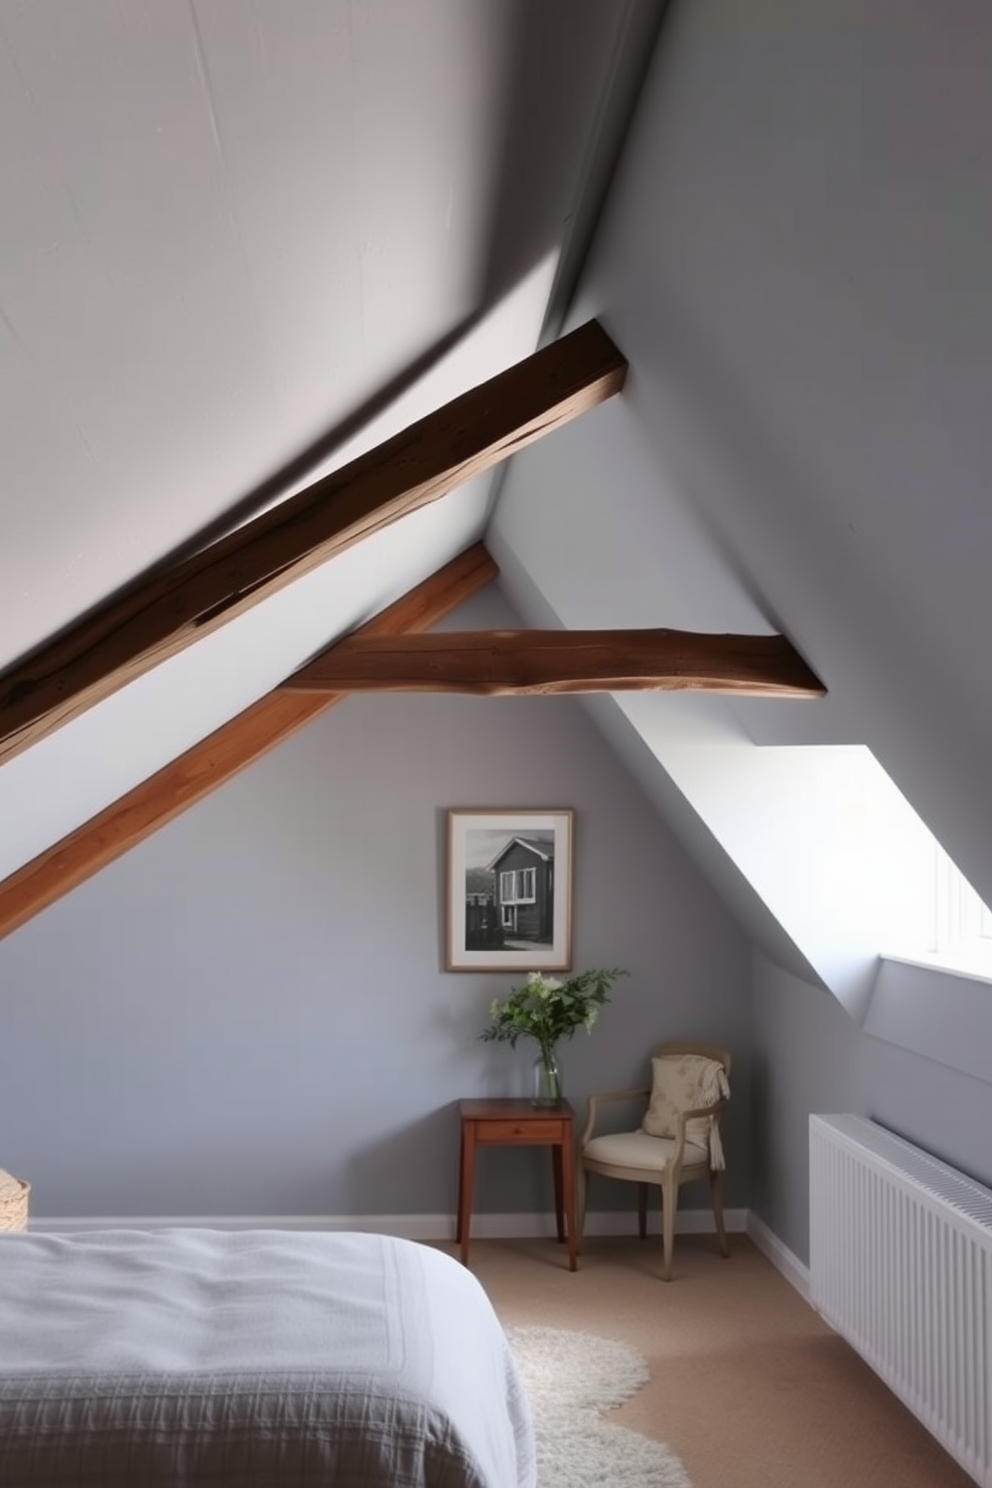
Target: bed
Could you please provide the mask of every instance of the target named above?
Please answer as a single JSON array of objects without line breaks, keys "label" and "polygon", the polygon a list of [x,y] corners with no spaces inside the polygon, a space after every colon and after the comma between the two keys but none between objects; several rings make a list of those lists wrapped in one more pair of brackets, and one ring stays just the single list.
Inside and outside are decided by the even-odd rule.
[{"label": "bed", "polygon": [[505,1335],[479,1282],[450,1256],[415,1242],[370,1234],[174,1229],[157,1231],[111,1230],[72,1235],[16,1234],[0,1237],[0,1485],[12,1488],[271,1488],[534,1488],[536,1477],[531,1414]]}]

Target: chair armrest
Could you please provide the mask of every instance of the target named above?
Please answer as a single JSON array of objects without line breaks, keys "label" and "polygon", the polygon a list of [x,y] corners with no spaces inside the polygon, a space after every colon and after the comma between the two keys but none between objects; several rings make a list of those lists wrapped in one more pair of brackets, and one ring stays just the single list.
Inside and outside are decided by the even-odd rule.
[{"label": "chair armrest", "polygon": [[579,1139],[580,1150],[590,1140],[601,1105],[611,1102],[628,1101],[640,1098],[645,1099],[650,1095],[650,1085],[625,1089],[594,1093],[588,1097],[586,1125]]},{"label": "chair armrest", "polygon": [[721,1113],[727,1103],[724,1099],[704,1108],[679,1112],[678,1117],[679,1123],[684,1126],[689,1120],[712,1116]]},{"label": "chair armrest", "polygon": [[681,1165],[684,1151],[687,1124],[690,1120],[711,1117],[719,1118],[727,1104],[728,1099],[724,1098],[711,1105],[703,1108],[679,1112],[675,1147],[672,1157],[672,1165]]}]

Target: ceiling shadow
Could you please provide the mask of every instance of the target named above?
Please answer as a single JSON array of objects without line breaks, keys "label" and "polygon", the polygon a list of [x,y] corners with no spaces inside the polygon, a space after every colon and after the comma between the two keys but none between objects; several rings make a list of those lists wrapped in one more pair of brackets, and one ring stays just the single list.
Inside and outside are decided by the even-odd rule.
[{"label": "ceiling shadow", "polygon": [[561,256],[542,341],[554,337],[585,254],[629,123],[667,5],[667,0],[630,0],[626,6],[587,0],[503,0],[505,34],[490,157],[493,189],[480,240],[486,245],[478,269],[472,309],[373,393],[237,499],[230,506],[88,610],[9,663],[16,667],[88,617],[148,580],[160,576],[261,513],[324,469],[331,456],[439,364],[527,274],[553,250]]},{"label": "ceiling shadow", "polygon": [[171,550],[133,582],[138,582],[167,570],[260,513],[325,466],[331,456],[429,373],[553,249],[562,250],[573,272],[583,258],[651,56],[668,0],[630,0],[626,6],[595,0],[502,0],[506,32],[492,152],[494,189],[482,239],[486,246],[470,311],[373,393],[180,545]]},{"label": "ceiling shadow", "polygon": [[494,188],[487,234],[487,257],[480,270],[479,293],[484,304],[496,304],[553,250],[561,255],[550,318],[559,323],[593,235],[657,40],[668,0],[631,0],[626,6],[593,0],[507,0],[508,35],[500,112],[502,120],[494,135]]}]

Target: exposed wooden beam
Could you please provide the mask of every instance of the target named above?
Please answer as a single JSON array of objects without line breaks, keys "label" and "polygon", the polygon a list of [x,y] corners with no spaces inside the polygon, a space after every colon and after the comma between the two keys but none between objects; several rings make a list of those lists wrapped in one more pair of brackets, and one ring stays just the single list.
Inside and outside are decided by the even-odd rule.
[{"label": "exposed wooden beam", "polygon": [[137,585],[0,675],[0,762],[15,754],[89,706],[354,543],[440,497],[617,392],[625,380],[626,360],[594,320],[465,394],[166,573]]},{"label": "exposed wooden beam", "polygon": [[[346,696],[325,692],[306,695],[275,691],[270,693],[42,854],[0,883],[0,938],[8,934],[104,867]],[[475,545],[355,632],[359,636],[412,632],[437,622],[498,576],[497,566],[482,545]]]},{"label": "exposed wooden beam", "polygon": [[745,635],[692,633],[665,629],[572,631],[510,630],[437,633],[425,636],[367,636],[356,632],[288,678],[281,686],[287,691],[433,691],[481,694],[562,694],[630,690],[692,690],[766,697],[820,697],[826,688],[782,635]]}]

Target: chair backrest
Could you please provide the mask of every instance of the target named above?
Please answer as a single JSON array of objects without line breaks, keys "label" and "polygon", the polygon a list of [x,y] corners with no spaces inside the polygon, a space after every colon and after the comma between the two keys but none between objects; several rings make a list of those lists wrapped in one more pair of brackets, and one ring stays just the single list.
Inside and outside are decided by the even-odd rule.
[{"label": "chair backrest", "polygon": [[696,1054],[720,1062],[729,1081],[731,1073],[732,1057],[729,1051],[719,1046],[703,1042],[691,1041],[671,1041],[658,1044],[651,1052],[651,1058],[685,1054]]},{"label": "chair backrest", "polygon": [[[729,1086],[732,1059],[729,1051],[719,1046],[700,1041],[666,1041],[656,1046],[652,1052],[652,1059],[688,1055],[698,1056],[721,1065]],[[673,1136],[672,1123],[675,1108],[673,1091],[666,1089],[663,1095],[656,1091],[653,1078],[641,1129],[654,1136]],[[690,1120],[686,1127],[686,1140],[709,1148],[711,1166],[715,1169],[724,1167],[723,1151],[720,1136],[721,1110],[711,1116]],[[714,1089],[703,1103],[708,1105],[716,1093]]]}]

